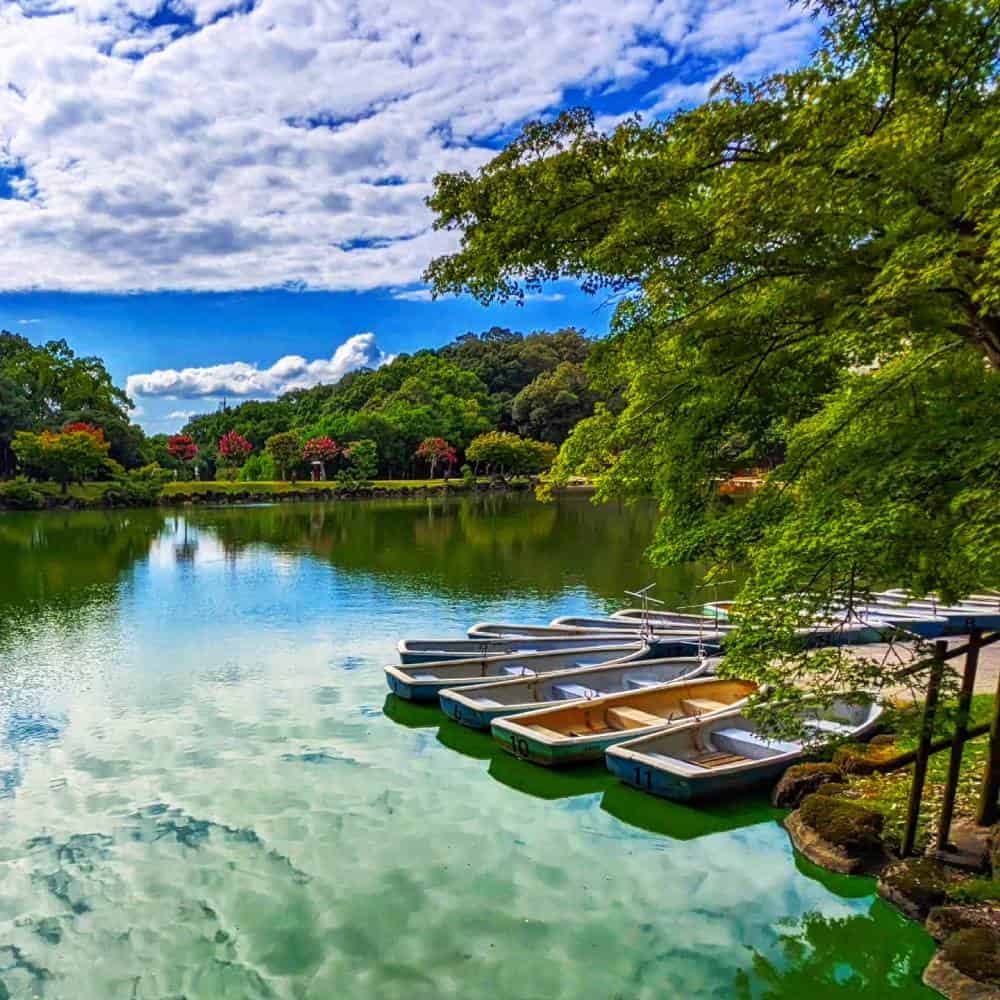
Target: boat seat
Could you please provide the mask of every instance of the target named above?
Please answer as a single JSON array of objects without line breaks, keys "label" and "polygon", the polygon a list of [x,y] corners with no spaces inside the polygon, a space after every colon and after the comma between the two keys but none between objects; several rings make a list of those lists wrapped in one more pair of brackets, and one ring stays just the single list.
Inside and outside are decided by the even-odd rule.
[{"label": "boat seat", "polygon": [[424,673],[412,673],[411,676],[413,680],[428,681],[438,680],[441,679],[432,674]]},{"label": "boat seat", "polygon": [[765,739],[754,732],[734,727],[715,730],[712,734],[712,741],[718,749],[731,753],[743,753],[747,756],[758,758],[777,755],[802,750],[801,744],[787,741]]},{"label": "boat seat", "polygon": [[565,734],[555,731],[541,725],[534,724],[530,727],[532,731],[540,735],[549,739],[562,740],[565,736]]},{"label": "boat seat", "polygon": [[681,701],[681,707],[688,715],[704,715],[713,712],[723,710],[728,707],[726,703],[720,702],[716,700],[704,698],[690,698]]},{"label": "boat seat", "polygon": [[592,698],[597,696],[597,692],[580,684],[568,683],[562,683],[552,685],[552,691],[561,699],[571,699]]},{"label": "boat seat", "polygon": [[804,725],[809,727],[831,735],[851,735],[855,728],[849,725],[824,719],[810,719],[805,721]]},{"label": "boat seat", "polygon": [[620,730],[627,729],[643,728],[655,725],[662,725],[667,721],[661,716],[656,715],[631,707],[624,706],[609,708],[606,713],[608,723],[613,727]]},{"label": "boat seat", "polygon": [[746,761],[751,759],[741,755],[720,751],[714,752],[709,751],[690,758],[690,762],[707,769],[712,769]]},{"label": "boat seat", "polygon": [[658,685],[665,682],[662,681],[650,680],[639,678],[630,678],[626,680],[626,688],[633,690],[639,690]]},{"label": "boat seat", "polygon": [[476,703],[480,706],[492,708],[493,707],[501,707],[503,703],[489,698],[481,697],[483,698],[475,698]]},{"label": "boat seat", "polygon": [[535,675],[531,669],[521,666],[513,666],[509,665],[502,668],[502,673],[506,675],[514,677],[531,676]]}]

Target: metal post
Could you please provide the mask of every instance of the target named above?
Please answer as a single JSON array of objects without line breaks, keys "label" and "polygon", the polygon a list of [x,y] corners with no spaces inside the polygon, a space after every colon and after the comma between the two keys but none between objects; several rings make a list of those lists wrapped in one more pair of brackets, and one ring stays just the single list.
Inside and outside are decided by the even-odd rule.
[{"label": "metal post", "polygon": [[996,822],[998,814],[997,803],[1000,792],[1000,677],[998,677],[998,686],[994,701],[989,743],[989,751],[986,768],[983,779],[977,822],[980,826],[989,826]]},{"label": "metal post", "polygon": [[971,629],[969,636],[969,646],[959,696],[955,731],[952,743],[949,765],[944,791],[944,796],[937,837],[936,848],[939,852],[948,850],[950,830],[954,811],[954,807],[965,742],[967,735],[970,710],[978,664],[981,633],[980,629]]},{"label": "metal post", "polygon": [[945,665],[944,658],[947,651],[947,641],[937,640],[934,647],[934,657],[931,664],[920,734],[909,799],[907,819],[901,851],[901,856],[906,857],[912,854],[915,843],[921,803],[933,733],[940,683]]}]

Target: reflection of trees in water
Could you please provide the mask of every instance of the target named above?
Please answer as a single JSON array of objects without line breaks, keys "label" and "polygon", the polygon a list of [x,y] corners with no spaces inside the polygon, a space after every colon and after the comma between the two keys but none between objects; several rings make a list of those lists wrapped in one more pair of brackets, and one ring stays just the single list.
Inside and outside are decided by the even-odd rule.
[{"label": "reflection of trees in water", "polygon": [[794,1000],[804,997],[817,1000],[852,996],[934,998],[936,993],[922,986],[919,976],[934,950],[933,942],[922,928],[909,922],[882,900],[875,900],[868,913],[830,919],[816,912],[809,913],[793,925],[789,924],[780,935],[781,959],[772,960],[754,950],[750,970],[740,970],[734,983],[733,996],[741,1000]]},{"label": "reflection of trees in water", "polygon": [[4,609],[9,622],[19,608],[30,608],[34,617],[53,609],[60,614],[71,613],[98,600],[112,600],[115,594],[114,587],[135,563],[146,558],[154,541],[164,531],[164,516],[157,510],[111,511],[56,512],[5,514],[0,517],[0,607]]},{"label": "reflection of trees in water", "polygon": [[480,497],[415,501],[384,501],[273,506],[266,508],[195,509],[189,513],[192,524],[215,535],[226,553],[233,556],[260,545],[319,558],[343,570],[374,575],[392,583],[427,586],[464,595],[492,596],[514,592],[550,594],[581,586],[617,600],[623,589],[658,579],[661,593],[676,604],[680,593],[691,595],[701,575],[694,566],[655,574],[644,561],[643,552],[651,538],[656,516],[652,505],[594,507],[585,497],[568,497],[546,505],[524,496],[489,495]]}]

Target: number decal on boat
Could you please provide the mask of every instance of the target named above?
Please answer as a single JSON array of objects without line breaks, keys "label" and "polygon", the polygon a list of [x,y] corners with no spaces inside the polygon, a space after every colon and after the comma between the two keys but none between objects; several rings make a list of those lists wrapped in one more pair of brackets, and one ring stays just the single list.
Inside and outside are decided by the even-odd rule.
[{"label": "number decal on boat", "polygon": [[644,787],[648,790],[652,790],[652,770],[646,769],[636,766],[635,771],[635,785],[638,787]]},{"label": "number decal on boat", "polygon": [[524,737],[513,735],[512,738],[512,744],[515,754],[522,757],[528,757],[530,748],[528,742]]}]

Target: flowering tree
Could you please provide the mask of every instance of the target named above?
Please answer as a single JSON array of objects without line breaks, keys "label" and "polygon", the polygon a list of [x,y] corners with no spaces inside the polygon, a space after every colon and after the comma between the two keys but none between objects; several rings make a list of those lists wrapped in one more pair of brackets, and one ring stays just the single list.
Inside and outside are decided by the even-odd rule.
[{"label": "flowering tree", "polygon": [[185,468],[195,459],[199,451],[198,446],[189,435],[179,434],[170,437],[167,446],[167,452]]},{"label": "flowering tree", "polygon": [[441,437],[428,437],[421,442],[414,455],[418,458],[430,464],[430,478],[433,479],[438,462],[446,462],[449,467],[453,467],[457,460],[457,450]]},{"label": "flowering tree", "polygon": [[106,439],[102,429],[90,423],[81,421],[66,424],[62,429],[63,433],[86,433],[94,436],[97,440],[102,441]]},{"label": "flowering tree", "polygon": [[341,448],[336,441],[327,436],[317,436],[307,441],[303,449],[303,459],[307,462],[319,462],[321,470],[321,479],[327,481],[327,463],[334,461],[341,452]]},{"label": "flowering tree", "polygon": [[219,453],[230,463],[237,466],[242,466],[253,450],[251,442],[235,431],[231,430],[220,438],[218,444]]},{"label": "flowering tree", "polygon": [[107,462],[110,446],[100,430],[89,425],[84,429],[71,425],[60,433],[45,431],[38,434],[22,431],[16,433],[12,447],[20,463],[34,474],[57,482],[61,485],[62,493],[67,493],[70,482],[78,482],[99,472]]}]

